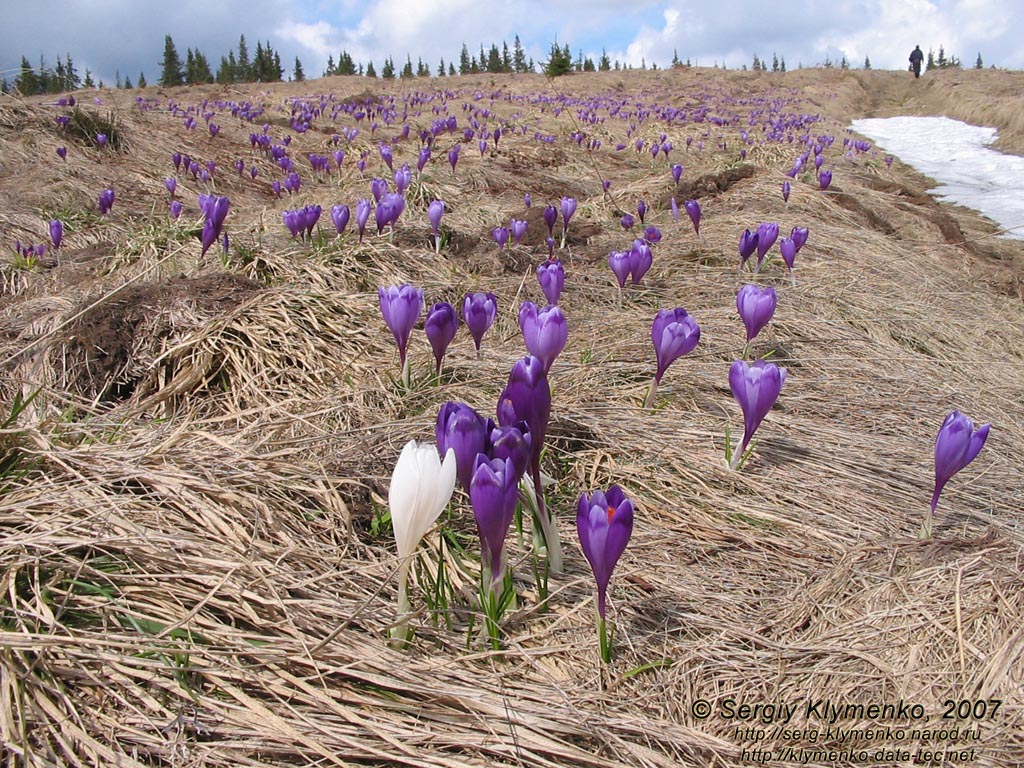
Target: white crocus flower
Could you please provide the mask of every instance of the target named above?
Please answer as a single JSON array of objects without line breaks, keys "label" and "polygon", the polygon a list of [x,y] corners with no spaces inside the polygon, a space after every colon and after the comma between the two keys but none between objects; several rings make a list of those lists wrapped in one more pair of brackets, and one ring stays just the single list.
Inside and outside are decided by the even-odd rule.
[{"label": "white crocus flower", "polygon": [[398,618],[392,635],[396,644],[402,645],[409,639],[408,621],[411,611],[407,593],[408,574],[414,552],[425,534],[447,505],[453,492],[456,479],[456,461],[454,452],[450,447],[442,464],[435,444],[417,444],[414,439],[404,446],[393,472],[388,499],[400,562],[398,573]]}]

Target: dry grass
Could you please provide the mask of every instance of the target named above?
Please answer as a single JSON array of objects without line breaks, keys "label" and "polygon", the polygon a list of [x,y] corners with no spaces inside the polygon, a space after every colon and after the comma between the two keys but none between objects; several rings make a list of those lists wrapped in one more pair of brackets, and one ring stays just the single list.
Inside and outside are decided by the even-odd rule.
[{"label": "dry grass", "polygon": [[[910,92],[900,74],[802,71],[779,76],[697,71],[601,74],[546,83],[540,78],[467,78],[448,83],[464,99],[531,126],[485,159],[468,143],[454,177],[437,146],[422,200],[410,204],[395,238],[321,237],[311,246],[287,239],[279,211],[309,203],[350,205],[368,192],[353,163],[368,149],[368,175],[381,171],[365,126],[340,175],[280,202],[270,194],[271,162],[248,152],[248,124],[224,119],[219,139],[185,132],[168,113],[133,109],[128,94],[104,93],[126,141],[120,154],[75,144],[60,164],[50,107],[0,100],[0,224],[6,240],[43,241],[48,211],[70,221],[64,253],[30,273],[6,263],[0,277],[0,403],[40,390],[0,439],[0,684],[0,762],[6,766],[408,765],[413,766],[729,766],[747,764],[741,749],[813,745],[783,738],[756,744],[717,712],[727,699],[799,705],[798,727],[807,701],[921,703],[927,714],[914,727],[941,727],[945,699],[1002,699],[998,716],[981,722],[976,764],[1013,767],[1024,750],[1024,589],[1021,509],[1024,378],[1020,243],[993,242],[979,217],[930,204],[912,171],[828,150],[836,181],[830,195],[799,179],[785,207],[778,188],[795,152],[755,145],[738,175],[738,128],[644,123],[640,136],[668,133],[705,218],[699,239],[665,209],[674,191],[665,160],[608,151],[625,133],[613,120],[592,129],[605,148],[595,154],[561,140],[552,149],[531,140],[535,128],[560,137],[576,129],[574,105],[558,115],[509,98],[538,91],[571,99],[601,92],[634,102],[683,105],[730,97],[782,99],[783,111],[822,113],[814,132],[838,136],[852,116],[898,112]],[[425,608],[414,618],[417,640],[404,654],[387,647],[397,561],[387,528],[379,526],[392,465],[404,441],[429,439],[440,403],[457,398],[489,412],[521,348],[515,316],[519,300],[541,298],[532,270],[546,252],[532,218],[529,246],[499,255],[489,229],[523,214],[524,191],[541,207],[567,193],[580,197],[562,305],[570,321],[570,342],[551,373],[554,403],[546,466],[568,556],[546,611],[540,609],[523,547],[510,545],[521,603],[505,624],[505,650],[494,653],[466,637],[472,613],[468,596],[441,622]],[[725,425],[740,423],[725,377],[744,340],[735,312],[737,236],[764,220],[811,228],[792,288],[776,263],[759,279],[780,291],[779,310],[754,350],[785,362],[790,376],[752,459],[740,474],[722,467]],[[440,384],[429,381],[430,352],[418,330],[410,350],[417,379],[410,391],[394,384],[398,356],[376,308],[375,286],[401,280],[423,286],[429,303],[484,288],[498,294],[501,310],[478,361],[463,331],[449,353]],[[637,527],[613,584],[617,656],[606,670],[597,663],[590,579],[570,521],[580,491],[619,482],[638,504]],[[217,163],[216,190],[232,198],[230,256],[198,259],[193,182],[181,224],[166,222],[163,183],[173,150]],[[994,425],[988,446],[949,486],[940,504],[934,544],[914,538],[931,489],[933,433],[952,407]],[[605,259],[628,240],[616,222],[642,196],[664,235],[645,285],[618,304]],[[703,326],[701,347],[669,369],[654,410],[638,407],[654,369],[648,329],[657,308],[683,305]],[[339,100],[359,93],[360,80],[338,79],[259,90],[145,93],[160,100],[266,99],[277,136],[282,98],[334,91]],[[1015,133],[1015,113],[986,100],[989,89],[1021,85],[1018,74],[963,72],[956,104]],[[426,245],[425,205],[434,194],[448,201],[453,247],[436,257]],[[449,534],[472,550],[473,525],[459,499]],[[444,549],[455,582],[471,591],[474,565]],[[292,155],[323,151],[329,133],[296,135]],[[106,185],[119,190],[112,217],[96,217],[94,197]],[[944,748],[948,740],[909,737],[865,746]],[[938,86],[924,80],[920,110],[940,111]],[[238,156],[261,169],[255,184],[229,170]],[[714,703],[716,716],[698,721],[690,708],[700,698]],[[395,156],[414,163],[413,143],[398,143]],[[853,717],[843,728],[894,724]],[[422,84],[397,82],[396,98]]]}]

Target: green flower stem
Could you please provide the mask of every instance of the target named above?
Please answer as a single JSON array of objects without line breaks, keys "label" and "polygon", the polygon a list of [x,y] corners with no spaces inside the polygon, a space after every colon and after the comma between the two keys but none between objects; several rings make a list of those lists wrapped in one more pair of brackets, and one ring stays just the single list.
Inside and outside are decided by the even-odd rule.
[{"label": "green flower stem", "polygon": [[598,614],[597,618],[600,655],[603,662],[607,664],[611,662],[611,650],[612,646],[608,636],[607,627],[605,619]]}]

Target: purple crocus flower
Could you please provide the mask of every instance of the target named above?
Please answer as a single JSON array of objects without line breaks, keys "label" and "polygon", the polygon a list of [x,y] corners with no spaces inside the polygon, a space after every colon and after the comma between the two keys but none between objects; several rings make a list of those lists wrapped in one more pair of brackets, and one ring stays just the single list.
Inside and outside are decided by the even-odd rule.
[{"label": "purple crocus flower", "polygon": [[501,592],[505,566],[504,545],[508,530],[513,518],[518,497],[518,478],[511,460],[489,459],[483,454],[479,454],[469,487],[469,495],[481,541],[482,565],[485,573],[489,575],[489,588],[493,596]]},{"label": "purple crocus flower", "polygon": [[781,187],[784,203],[788,203],[791,191],[791,185],[789,181],[783,181]]},{"label": "purple crocus flower", "polygon": [[183,209],[183,206],[181,202],[177,200],[172,200],[169,206],[169,214],[171,218],[175,220],[178,219]]},{"label": "purple crocus flower", "polygon": [[433,350],[436,362],[435,374],[440,374],[442,361],[447,348],[455,337],[458,326],[458,315],[453,306],[447,302],[439,302],[432,305],[427,313],[424,326],[425,332]]},{"label": "purple crocus flower", "polygon": [[647,209],[647,205],[645,201],[641,199],[637,204],[637,213],[641,224],[645,224],[645,216]]},{"label": "purple crocus flower", "polygon": [[67,148],[64,146],[59,146],[56,150],[56,154],[64,161],[66,162],[67,152]]},{"label": "purple crocus flower", "polygon": [[792,284],[795,285],[795,274],[793,270],[795,259],[798,249],[794,240],[790,237],[784,237],[779,243],[780,253],[790,275]]},{"label": "purple crocus flower", "polygon": [[98,197],[98,205],[101,215],[107,215],[110,211],[115,201],[115,191],[109,188],[102,190]]},{"label": "purple crocus flower", "polygon": [[809,229],[801,227],[794,227],[791,232],[791,237],[796,247],[797,252],[799,252],[807,241],[809,234]]},{"label": "purple crocus flower", "polygon": [[509,228],[502,226],[492,229],[492,236],[494,240],[498,245],[500,250],[505,247],[509,239]]},{"label": "purple crocus flower", "polygon": [[497,312],[497,299],[493,293],[476,292],[467,294],[463,302],[463,319],[470,332],[474,342],[478,356],[480,355],[481,342],[484,335],[494,322]]},{"label": "purple crocus flower", "polygon": [[459,157],[461,146],[460,144],[456,144],[448,151],[448,160],[451,166],[453,175],[454,176],[456,167]]},{"label": "purple crocus flower", "polygon": [[620,224],[624,230],[628,230],[632,228],[635,224],[635,217],[631,214],[627,213],[622,216],[620,220]]},{"label": "purple crocus flower", "polygon": [[393,155],[391,146],[387,144],[381,143],[378,147],[380,156],[389,169],[393,171]]},{"label": "purple crocus flower", "polygon": [[772,318],[777,304],[777,295],[775,289],[771,286],[763,288],[756,285],[749,284],[743,286],[738,292],[736,302],[737,310],[746,329],[748,345]]},{"label": "purple crocus flower", "polygon": [[609,256],[609,265],[613,272],[619,285],[620,295],[631,272],[630,257],[629,252],[623,251],[612,251]]},{"label": "purple crocus flower", "polygon": [[[602,631],[606,613],[606,594],[615,565],[627,546],[633,529],[634,507],[618,485],[611,485],[607,492],[593,491],[589,498],[585,492],[578,500],[577,529],[582,551],[593,571],[597,587],[598,597],[597,607]],[[605,649],[607,642],[602,642],[602,656],[606,662],[610,660],[610,648]]]},{"label": "purple crocus flower", "polygon": [[532,204],[532,199],[531,194],[528,192],[524,194],[524,204],[526,208],[530,208]]},{"label": "purple crocus flower", "polygon": [[547,205],[544,210],[543,215],[543,219],[549,231],[549,236],[553,238],[553,229],[557,221],[558,215],[558,210],[552,205]]},{"label": "purple crocus flower", "polygon": [[955,409],[947,415],[938,433],[935,444],[935,484],[928,514],[921,532],[921,538],[931,539],[932,517],[937,506],[941,492],[948,481],[957,473],[974,460],[986,442],[991,426],[987,423],[975,429],[973,421]]},{"label": "purple crocus flower", "polygon": [[767,253],[778,238],[779,230],[778,224],[773,222],[761,222],[757,228],[757,234],[758,238],[756,247],[757,253],[757,259],[755,268],[755,272],[759,272],[765,257]]},{"label": "purple crocus flower", "polygon": [[524,476],[528,468],[531,454],[531,437],[527,423],[523,420],[515,423],[492,428],[489,439],[489,447],[488,454],[492,459],[511,460],[517,475],[520,479]]},{"label": "purple crocus flower", "polygon": [[348,206],[343,204],[332,205],[331,214],[332,221],[339,236],[343,233],[350,219],[350,210]]},{"label": "purple crocus flower", "polygon": [[271,183],[271,188],[277,198],[281,199],[282,190],[282,186],[280,181],[276,180]]},{"label": "purple crocus flower", "polygon": [[378,290],[380,308],[384,319],[394,337],[399,350],[401,367],[403,372],[403,379],[408,385],[410,377],[406,352],[411,332],[417,321],[423,306],[423,291],[419,288],[407,284],[399,286],[381,287]]},{"label": "purple crocus flower", "polygon": [[702,212],[698,201],[694,199],[686,201],[685,206],[686,211],[692,222],[696,233],[699,238],[699,228]]},{"label": "purple crocus flower", "polygon": [[680,218],[680,214],[677,201],[675,197],[672,197],[670,201],[670,208],[672,216],[675,222],[679,223],[678,222]]},{"label": "purple crocus flower", "polygon": [[96,133],[96,142],[99,148],[104,148],[108,143],[108,136],[103,133]]},{"label": "purple crocus flower", "polygon": [[566,242],[567,233],[569,222],[577,209],[577,199],[569,197],[563,197],[561,200],[561,212],[563,221],[561,242],[563,248]]},{"label": "purple crocus flower", "polygon": [[671,169],[671,171],[674,183],[677,185],[679,184],[683,170],[683,166],[680,164],[674,164]]},{"label": "purple crocus flower", "polygon": [[550,370],[551,366],[566,344],[568,336],[568,325],[564,314],[558,306],[549,306],[541,310],[532,302],[527,301],[523,303],[519,313],[519,323],[528,352],[542,361],[546,373]]},{"label": "purple crocus flower", "polygon": [[741,360],[735,361],[730,368],[729,383],[734,397],[740,405],[744,418],[744,434],[733,451],[729,466],[733,470],[737,469],[755,431],[776,402],[786,378],[786,369],[759,359],[750,365]]},{"label": "purple crocus flower", "polygon": [[419,150],[417,162],[417,170],[420,174],[429,162],[431,155],[431,150],[429,146],[424,146]]},{"label": "purple crocus flower", "polygon": [[62,243],[64,227],[61,221],[56,219],[49,221],[49,229],[51,240],[55,249],[59,249]]},{"label": "purple crocus flower", "polygon": [[559,299],[564,286],[564,268],[560,259],[555,258],[539,264],[536,271],[538,281],[549,305],[557,305]]},{"label": "purple crocus flower", "polygon": [[435,434],[439,452],[445,455],[450,448],[455,453],[457,469],[456,473],[460,485],[468,492],[475,467],[477,455],[481,453],[488,453],[490,446],[490,435],[494,427],[493,420],[482,418],[473,408],[463,403],[447,402],[440,408],[435,427]]},{"label": "purple crocus flower", "polygon": [[357,201],[356,208],[355,218],[358,230],[359,238],[359,242],[362,242],[371,211],[371,202],[367,199],[361,199]]},{"label": "purple crocus flower", "polygon": [[650,244],[657,244],[662,238],[662,234],[660,230],[652,225],[645,228],[643,236],[643,240]]},{"label": "purple crocus flower", "polygon": [[404,209],[405,205],[405,199],[401,194],[395,193],[385,193],[379,202],[375,212],[375,217],[378,234],[382,233],[385,226],[390,226],[393,228]]},{"label": "purple crocus flower", "polygon": [[204,194],[199,194],[198,199],[199,209],[204,217],[204,221],[201,234],[202,248],[201,255],[205,255],[207,251],[217,240],[220,236],[224,222],[230,206],[229,197]]},{"label": "purple crocus flower", "polygon": [[641,239],[635,239],[628,254],[630,271],[633,286],[638,285],[653,263],[653,253],[649,243]]},{"label": "purple crocus flower", "polygon": [[164,185],[167,190],[172,197],[174,197],[176,190],[177,182],[175,177],[169,177],[164,179]]},{"label": "purple crocus flower", "polygon": [[439,229],[442,218],[445,212],[445,203],[440,200],[433,200],[428,207],[428,218],[435,241],[435,251],[440,252],[440,240]]},{"label": "purple crocus flower", "polygon": [[404,193],[411,183],[412,179],[412,174],[408,164],[402,164],[404,165],[394,172],[394,179],[397,192],[400,194]]},{"label": "purple crocus flower", "polygon": [[518,246],[527,229],[528,222],[524,220],[511,219],[510,222],[509,228],[514,244]]},{"label": "purple crocus flower", "polygon": [[653,401],[662,378],[667,369],[676,359],[691,352],[697,345],[700,339],[700,327],[692,316],[683,307],[667,310],[659,310],[652,324],[651,337],[656,354],[657,364],[656,373],[644,403],[645,407],[649,406]]},{"label": "purple crocus flower", "polygon": [[756,233],[752,234],[749,229],[745,229],[741,235],[739,241],[739,253],[741,261],[740,266],[741,271],[748,260],[758,248],[759,235]]},{"label": "purple crocus flower", "polygon": [[540,458],[550,417],[551,395],[544,364],[539,358],[529,355],[517,361],[511,370],[508,382],[498,401],[497,413],[500,426],[508,426],[524,420],[529,428],[531,442],[530,473],[538,506],[537,517],[543,537],[543,544],[547,550],[549,567],[552,571],[558,573],[562,571],[562,560],[557,525],[546,509],[541,481]]},{"label": "purple crocus flower", "polygon": [[827,190],[831,183],[832,179],[832,172],[829,170],[822,170],[819,175],[819,183],[821,191]]},{"label": "purple crocus flower", "polygon": [[371,181],[371,193],[374,199],[374,202],[379,204],[382,197],[387,191],[388,186],[386,180],[379,178],[373,178]]}]

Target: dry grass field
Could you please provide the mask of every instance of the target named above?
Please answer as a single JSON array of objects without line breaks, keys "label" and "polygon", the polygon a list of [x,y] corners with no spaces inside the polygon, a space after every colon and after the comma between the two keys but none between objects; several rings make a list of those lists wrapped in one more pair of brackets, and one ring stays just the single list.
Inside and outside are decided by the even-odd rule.
[{"label": "dry grass field", "polygon": [[[931,200],[924,177],[878,152],[844,153],[851,118],[903,114],[944,115],[999,127],[1001,149],[1024,154],[1024,73],[944,70],[915,81],[907,73],[806,70],[777,74],[696,69],[569,76],[490,76],[384,82],[350,78],[251,86],[81,93],[72,123],[60,129],[53,100],[0,97],[0,764],[6,767],[468,766],[745,766],[770,754],[768,764],[1021,766],[1024,756],[1024,241],[1003,238],[978,214]],[[448,571],[460,592],[445,616],[426,609],[422,569],[412,586],[414,641],[407,651],[389,647],[398,560],[386,513],[390,473],[406,440],[432,441],[438,407],[454,399],[491,416],[512,364],[525,353],[516,318],[521,300],[543,301],[533,270],[547,255],[541,209],[567,195],[580,200],[563,258],[569,342],[549,373],[554,402],[544,462],[567,560],[541,605],[525,545],[509,536],[519,604],[503,623],[503,649],[491,651],[475,622],[476,532],[468,501],[459,489],[444,523]],[[483,289],[497,294],[500,312],[478,358],[461,328],[436,382],[421,321],[410,346],[413,386],[398,384],[398,353],[378,309],[377,286],[406,282],[422,287],[428,304]],[[746,339],[734,305],[737,288],[752,281],[777,287],[779,310],[752,350],[787,366],[788,380],[741,472],[724,467],[725,430],[743,427],[726,378]],[[614,660],[602,666],[596,648],[592,575],[578,547],[574,521],[579,493],[618,482],[637,505],[635,533],[614,575],[609,614],[617,629]],[[442,134],[393,234],[334,237],[329,206],[369,196],[369,178],[387,174],[376,146],[412,126],[393,154],[415,168],[419,132],[445,112],[458,117],[458,132]],[[951,409],[993,426],[985,450],[945,488],[930,543],[916,537],[933,488],[933,440]],[[700,346],[669,368],[653,408],[640,407],[655,366],[649,326],[658,308],[685,307],[702,326]],[[792,286],[777,257],[759,276],[738,272],[737,238],[763,221],[810,228]],[[620,300],[606,258],[633,240],[618,223],[642,198],[662,235],[646,280]],[[199,254],[197,192],[230,196],[229,249]],[[825,193],[808,173],[794,179],[788,206],[779,191],[806,135],[836,137],[823,153],[835,179]],[[303,182],[298,194],[276,198],[270,184],[285,174],[248,140],[266,122],[275,141],[285,136]],[[312,243],[290,238],[280,212],[312,203],[325,208]],[[317,181],[306,155],[333,151],[332,136],[355,126],[341,169]],[[46,243],[50,218],[65,221],[65,244],[26,269],[12,243]],[[794,706],[790,734],[740,714],[739,703]],[[475,120],[514,127],[483,154],[461,132]],[[436,255],[428,238],[427,203],[446,200],[448,244]],[[500,252],[489,233],[514,217],[531,222],[522,245]],[[829,724],[825,705],[905,703],[916,715],[851,711]],[[173,152],[217,165],[210,184],[173,169]],[[671,198],[700,200],[701,237],[669,211]],[[814,114],[788,141],[766,141],[764,124]],[[288,127],[295,102],[324,111],[304,133]],[[675,146],[667,160],[631,147],[664,134]],[[171,221],[164,178],[177,175],[183,215]],[[109,186],[118,196],[109,216],[98,215],[97,194]],[[252,124],[230,113],[242,102],[265,108]],[[441,534],[427,534],[423,564],[435,562]],[[371,132],[368,122],[391,105],[398,117]],[[360,104],[372,115],[358,123],[336,104]],[[95,126],[113,127],[110,145],[96,148]],[[688,120],[661,120],[665,106],[687,111]],[[445,156],[460,141],[462,154],[454,175]],[[205,130],[204,111],[221,127],[215,139]],[[685,165],[678,187],[668,168]]]}]

